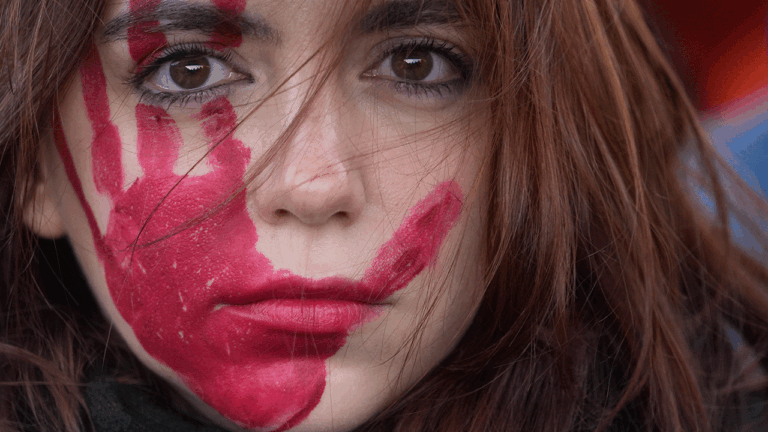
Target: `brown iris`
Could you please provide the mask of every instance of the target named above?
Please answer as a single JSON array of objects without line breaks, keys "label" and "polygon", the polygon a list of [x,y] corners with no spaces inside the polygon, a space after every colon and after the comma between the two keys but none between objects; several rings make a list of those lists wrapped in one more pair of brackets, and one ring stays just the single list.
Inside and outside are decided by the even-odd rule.
[{"label": "brown iris", "polygon": [[201,87],[208,79],[211,73],[210,61],[204,56],[176,61],[171,63],[169,67],[170,76],[174,83],[183,89],[195,89]]},{"label": "brown iris", "polygon": [[428,77],[433,67],[432,57],[428,50],[413,49],[411,50],[406,50],[395,53],[392,58],[391,63],[392,70],[401,78],[409,80],[422,80]]}]

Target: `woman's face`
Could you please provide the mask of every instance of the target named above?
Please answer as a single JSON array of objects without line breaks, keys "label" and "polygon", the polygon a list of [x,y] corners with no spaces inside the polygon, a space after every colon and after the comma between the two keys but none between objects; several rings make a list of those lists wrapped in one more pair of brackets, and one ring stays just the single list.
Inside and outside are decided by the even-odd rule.
[{"label": "woman's face", "polygon": [[[426,374],[450,352],[471,321],[481,290],[483,209],[487,186],[483,168],[488,143],[478,114],[470,102],[480,96],[470,86],[471,51],[458,26],[444,19],[442,0],[422,10],[423,23],[412,25],[420,4],[375,2],[349,49],[294,134],[277,147],[275,141],[293,119],[318,70],[319,56],[312,57],[340,4],[339,0],[217,0],[181,1],[123,0],[110,2],[95,47],[60,102],[53,142],[46,152],[46,189],[101,307],[141,361],[180,390],[202,414],[231,429],[317,431],[350,429],[365,421]],[[296,69],[287,84],[255,111],[255,107]]]}]

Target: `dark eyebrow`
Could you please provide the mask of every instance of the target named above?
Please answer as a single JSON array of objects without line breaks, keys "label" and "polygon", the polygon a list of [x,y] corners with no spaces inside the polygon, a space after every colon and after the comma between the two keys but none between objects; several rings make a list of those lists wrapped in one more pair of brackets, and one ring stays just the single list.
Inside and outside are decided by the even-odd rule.
[{"label": "dark eyebrow", "polygon": [[144,23],[157,23],[150,30],[154,32],[163,33],[175,31],[192,31],[207,34],[221,33],[236,34],[257,39],[275,44],[280,44],[280,37],[277,31],[266,22],[263,18],[249,14],[234,14],[213,5],[174,0],[167,0],[161,2],[157,7],[140,9],[124,13],[115,17],[105,24],[101,37],[103,42],[110,42],[127,38],[127,30],[133,26]]},{"label": "dark eyebrow", "polygon": [[375,6],[361,19],[359,29],[362,34],[369,34],[377,32],[411,28],[421,25],[454,24],[462,21],[454,2],[450,0],[394,0]]},{"label": "dark eyebrow", "polygon": [[[105,24],[101,37],[103,42],[110,42],[127,38],[127,31],[130,27],[144,23],[158,23],[151,30],[155,32],[164,33],[175,31],[192,31],[211,34],[224,30],[278,45],[281,40],[278,32],[261,17],[248,14],[234,15],[213,5],[174,0],[161,1],[157,7],[150,9],[141,9],[120,14]],[[360,20],[359,31],[364,34],[411,28],[421,25],[450,24],[462,21],[452,0],[391,0],[375,6]]]}]

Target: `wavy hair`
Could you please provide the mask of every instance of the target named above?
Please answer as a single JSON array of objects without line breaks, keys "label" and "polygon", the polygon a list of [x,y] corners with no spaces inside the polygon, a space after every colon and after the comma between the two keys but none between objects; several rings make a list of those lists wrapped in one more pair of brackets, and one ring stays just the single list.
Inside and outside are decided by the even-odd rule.
[{"label": "wavy hair", "polygon": [[[638,430],[711,432],[735,428],[745,393],[766,388],[766,379],[750,379],[758,365],[768,368],[768,268],[731,243],[728,218],[735,215],[767,250],[768,236],[756,226],[758,217],[768,215],[768,204],[746,186],[715,151],[698,122],[697,114],[634,0],[456,0],[463,27],[477,52],[477,78],[487,97],[479,102],[490,113],[484,124],[491,131],[489,207],[486,231],[485,293],[474,321],[451,355],[359,431],[600,431],[634,422]],[[131,356],[119,342],[106,343],[107,322],[83,320],[83,308],[50,301],[57,288],[42,282],[35,268],[36,240],[23,225],[23,210],[34,204],[29,185],[38,181],[38,157],[57,96],[65,91],[94,39],[104,5],[103,0],[5,0],[0,7],[4,26],[0,35],[0,196],[5,217],[1,230],[0,335],[0,427],[15,432],[31,422],[39,431],[77,431],[83,428],[85,407],[80,392],[84,367],[111,347],[117,358]],[[351,24],[373,1],[349,1],[324,49],[332,53],[303,104],[307,108],[340,61]],[[734,331],[742,335],[754,352],[748,360],[734,350],[727,335]],[[714,216],[700,208],[689,181],[713,196]],[[300,113],[262,161],[264,168],[304,117]],[[686,165],[688,157],[696,161],[698,170]]]}]

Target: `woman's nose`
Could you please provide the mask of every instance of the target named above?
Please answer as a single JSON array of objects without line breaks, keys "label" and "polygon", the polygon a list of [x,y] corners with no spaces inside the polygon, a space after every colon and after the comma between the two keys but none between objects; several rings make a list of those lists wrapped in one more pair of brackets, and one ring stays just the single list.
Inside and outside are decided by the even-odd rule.
[{"label": "woman's nose", "polygon": [[310,226],[318,226],[333,222],[349,222],[355,220],[362,211],[366,200],[363,179],[354,152],[357,147],[350,140],[351,135],[344,125],[350,123],[343,120],[340,108],[330,108],[325,99],[315,101],[293,136],[285,144],[284,150],[267,170],[268,176],[255,193],[255,199],[260,217],[269,223],[276,224],[285,223],[293,219]]}]

